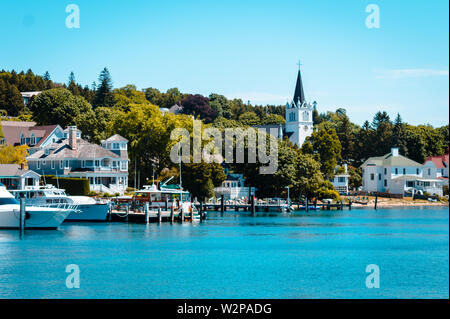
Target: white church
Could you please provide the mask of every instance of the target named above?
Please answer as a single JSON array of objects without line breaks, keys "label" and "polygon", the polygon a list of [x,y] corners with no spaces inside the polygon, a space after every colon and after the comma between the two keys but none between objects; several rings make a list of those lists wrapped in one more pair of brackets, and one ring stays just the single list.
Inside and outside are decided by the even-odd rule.
[{"label": "white church", "polygon": [[277,129],[276,138],[283,138],[283,136],[287,136],[293,144],[297,144],[300,148],[307,137],[313,133],[313,111],[316,103],[311,104],[306,101],[304,93],[300,69],[299,68],[293,100],[289,103],[286,104],[285,124],[262,125],[258,125],[254,127],[264,129],[269,133],[273,133],[274,130],[269,129]]}]

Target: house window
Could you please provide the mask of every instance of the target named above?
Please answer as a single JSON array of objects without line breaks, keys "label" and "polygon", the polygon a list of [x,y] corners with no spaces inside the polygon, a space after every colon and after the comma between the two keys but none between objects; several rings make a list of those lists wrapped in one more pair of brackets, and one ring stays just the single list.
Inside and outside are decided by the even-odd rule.
[{"label": "house window", "polygon": [[432,169],[428,168],[428,173],[429,177],[431,174],[431,170]]},{"label": "house window", "polygon": [[345,177],[338,177],[338,182],[341,183],[345,183]]},{"label": "house window", "polygon": [[113,148],[114,150],[118,150],[119,148],[119,143],[113,143]]},{"label": "house window", "polygon": [[94,183],[94,181],[93,177],[88,177],[89,181],[89,182],[92,186]]},{"label": "house window", "polygon": [[382,175],[380,174],[378,174],[378,178],[381,182],[382,178]]},{"label": "house window", "polygon": [[372,172],[370,175],[370,178],[373,182],[374,178],[374,174]]},{"label": "house window", "polygon": [[309,119],[309,114],[306,110],[304,113],[303,111],[303,121],[308,121]]},{"label": "house window", "polygon": [[419,175],[419,169],[417,167],[416,171],[416,175]]},{"label": "house window", "polygon": [[384,187],[387,187],[387,181],[388,180],[384,179]]},{"label": "house window", "polygon": [[127,143],[121,143],[120,146],[121,149],[123,150],[127,150]]},{"label": "house window", "polygon": [[407,183],[407,187],[414,187],[414,181],[407,181],[406,185]]},{"label": "house window", "polygon": [[387,172],[387,168],[384,168],[384,173],[386,176]]},{"label": "house window", "polygon": [[36,143],[36,139],[34,134],[32,132],[30,140],[30,145],[35,145]]},{"label": "house window", "polygon": [[403,168],[403,175],[406,175],[406,168]]},{"label": "house window", "polygon": [[397,176],[398,172],[398,168],[395,168],[395,173]]},{"label": "house window", "polygon": [[20,144],[22,145],[26,144],[26,140],[23,134],[23,132],[20,137]]},{"label": "house window", "polygon": [[444,169],[441,169],[441,174],[443,177],[444,173]]},{"label": "house window", "polygon": [[41,167],[41,162],[38,160],[36,163],[37,170],[38,169],[42,168]]},{"label": "house window", "polygon": [[55,169],[55,161],[51,161],[51,169]]},{"label": "house window", "polygon": [[64,165],[63,162],[63,160],[60,160],[60,169],[62,169]]},{"label": "house window", "polygon": [[100,161],[99,160],[95,160],[94,163],[95,167],[99,167],[100,165]]},{"label": "house window", "polygon": [[127,161],[121,161],[121,165],[120,169],[123,170],[127,170]]},{"label": "house window", "polygon": [[65,169],[68,169],[70,167],[69,164],[69,160],[65,160]]},{"label": "house window", "polygon": [[82,168],[85,168],[86,164],[85,166],[86,163],[85,160],[82,160],[81,163]]},{"label": "house window", "polygon": [[46,164],[46,160],[43,160],[42,163],[43,166],[47,165]]}]

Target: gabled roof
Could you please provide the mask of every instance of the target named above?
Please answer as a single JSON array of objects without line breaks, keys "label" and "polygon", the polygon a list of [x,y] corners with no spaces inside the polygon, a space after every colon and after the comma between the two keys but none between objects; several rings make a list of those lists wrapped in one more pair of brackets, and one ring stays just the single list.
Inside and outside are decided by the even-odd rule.
[{"label": "gabled roof", "polygon": [[35,126],[36,122],[24,122],[6,121],[2,121],[2,126],[5,139],[7,144],[12,145],[19,145],[21,135],[23,134],[25,138],[30,138],[33,133],[36,138],[41,138],[37,144],[32,146],[40,146],[47,138],[59,125]]},{"label": "gabled roof", "polygon": [[443,154],[445,155],[437,156],[430,156],[426,158],[424,164],[427,162],[432,161],[436,168],[445,168],[449,166],[449,154]]},{"label": "gabled roof", "polygon": [[25,169],[22,170],[18,164],[0,164],[0,176],[5,177],[18,177],[30,172],[36,174],[34,175],[41,176],[35,172],[31,170]]},{"label": "gabled roof", "polygon": [[128,140],[121,136],[122,135],[116,134],[112,136],[105,140],[103,141],[108,142],[128,142]]},{"label": "gabled roof", "polygon": [[366,160],[361,166],[362,167],[373,166],[382,166],[413,167],[419,167],[423,166],[423,165],[408,158],[404,156],[400,155],[394,156],[393,157],[391,153],[386,154],[386,155],[378,157],[371,157]]},{"label": "gabled roof", "polygon": [[68,138],[59,143],[54,143],[48,146],[48,149],[55,149],[47,155],[45,155],[45,149],[42,149],[34,153],[27,157],[27,160],[39,159],[54,160],[62,160],[66,158],[88,159],[92,159],[108,157],[115,158],[120,158],[120,156],[96,144],[92,144],[82,139],[77,139],[77,148],[74,150],[70,148]]}]

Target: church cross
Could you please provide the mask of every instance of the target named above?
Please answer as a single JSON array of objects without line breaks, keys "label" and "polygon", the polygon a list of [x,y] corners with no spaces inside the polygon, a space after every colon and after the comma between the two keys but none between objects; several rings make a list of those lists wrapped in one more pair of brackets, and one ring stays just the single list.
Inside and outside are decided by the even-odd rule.
[{"label": "church cross", "polygon": [[300,71],[300,66],[302,65],[299,59],[297,66],[298,65]]}]

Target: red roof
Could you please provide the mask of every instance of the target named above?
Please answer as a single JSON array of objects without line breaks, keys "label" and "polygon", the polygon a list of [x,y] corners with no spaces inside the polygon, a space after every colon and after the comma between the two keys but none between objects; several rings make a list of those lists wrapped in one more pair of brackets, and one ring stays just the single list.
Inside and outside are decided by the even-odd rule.
[{"label": "red roof", "polygon": [[426,158],[425,162],[430,161],[432,161],[436,167],[437,168],[444,168],[448,167],[449,163],[449,154],[443,154],[445,155],[437,156],[430,156]]},{"label": "red roof", "polygon": [[6,123],[2,120],[2,127],[5,139],[7,144],[15,146],[16,145],[20,145],[20,137],[22,133],[26,138],[30,138],[32,133],[37,138],[41,138],[41,139],[36,146],[39,146],[53,131],[58,125],[38,126],[24,125],[24,122],[17,122],[11,121]]}]

